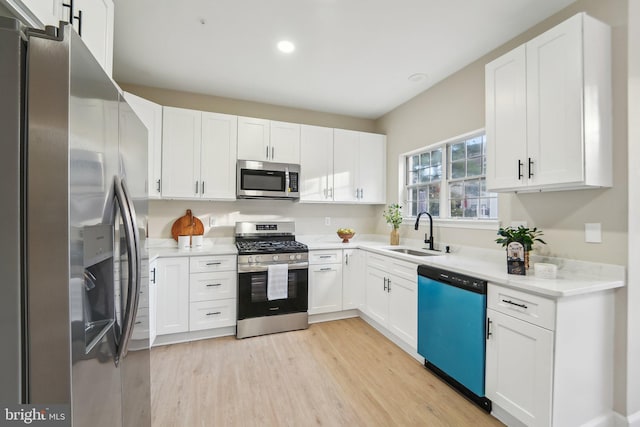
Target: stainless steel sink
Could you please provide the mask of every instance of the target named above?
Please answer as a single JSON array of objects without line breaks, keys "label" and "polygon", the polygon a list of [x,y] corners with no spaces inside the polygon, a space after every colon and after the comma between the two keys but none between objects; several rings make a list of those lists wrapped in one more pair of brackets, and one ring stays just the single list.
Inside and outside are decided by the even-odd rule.
[{"label": "stainless steel sink", "polygon": [[420,250],[405,248],[387,248],[387,250],[394,252],[410,255],[415,256],[436,256],[441,255],[440,253],[436,253]]}]

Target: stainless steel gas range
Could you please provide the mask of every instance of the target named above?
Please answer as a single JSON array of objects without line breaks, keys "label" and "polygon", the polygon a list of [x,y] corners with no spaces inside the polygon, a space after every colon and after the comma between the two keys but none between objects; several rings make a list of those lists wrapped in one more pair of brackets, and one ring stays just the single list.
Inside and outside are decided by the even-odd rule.
[{"label": "stainless steel gas range", "polygon": [[291,222],[237,222],[235,232],[236,244],[238,251],[238,306],[237,339],[272,333],[308,328],[308,249],[306,245],[295,240],[295,224]]}]

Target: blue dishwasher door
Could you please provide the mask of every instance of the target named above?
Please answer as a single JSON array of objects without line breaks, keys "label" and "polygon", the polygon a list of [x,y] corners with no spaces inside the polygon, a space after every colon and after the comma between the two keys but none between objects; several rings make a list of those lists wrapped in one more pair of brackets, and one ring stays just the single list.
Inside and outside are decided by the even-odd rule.
[{"label": "blue dishwasher door", "polygon": [[466,290],[422,276],[418,276],[418,353],[431,363],[480,397],[485,395],[485,341],[486,295]]}]

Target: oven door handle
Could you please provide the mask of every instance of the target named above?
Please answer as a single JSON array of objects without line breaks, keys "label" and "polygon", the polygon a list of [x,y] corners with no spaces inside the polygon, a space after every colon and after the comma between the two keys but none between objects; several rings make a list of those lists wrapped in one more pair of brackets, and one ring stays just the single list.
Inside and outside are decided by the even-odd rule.
[{"label": "oven door handle", "polygon": [[[268,265],[258,265],[242,264],[238,264],[238,273],[244,273],[259,272],[268,271]],[[288,264],[288,270],[299,270],[308,269],[308,262],[298,263]]]}]

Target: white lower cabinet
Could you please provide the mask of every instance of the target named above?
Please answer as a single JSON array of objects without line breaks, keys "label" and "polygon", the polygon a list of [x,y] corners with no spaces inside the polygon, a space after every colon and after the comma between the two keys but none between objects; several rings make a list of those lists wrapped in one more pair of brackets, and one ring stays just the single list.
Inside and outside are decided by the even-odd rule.
[{"label": "white lower cabinet", "polygon": [[614,307],[613,290],[553,299],[489,283],[487,301],[486,395],[495,405],[529,427],[557,427],[587,425],[613,425],[613,349]]},{"label": "white lower cabinet", "polygon": [[314,314],[327,313],[341,311],[343,307],[342,250],[330,250],[326,251],[309,251],[309,281],[308,285],[309,301],[309,306],[308,310],[309,314]]},{"label": "white lower cabinet", "polygon": [[488,308],[487,315],[491,322],[490,329],[492,335],[487,342],[486,355],[487,359],[486,372],[486,393],[489,399],[529,426],[550,426],[552,381],[553,332]]},{"label": "white lower cabinet", "polygon": [[208,256],[190,257],[190,272],[189,282],[190,302],[189,317],[190,315],[189,331],[195,331],[236,325],[237,282],[236,267],[236,255],[221,255],[219,256]]},{"label": "white lower cabinet", "polygon": [[366,293],[364,310],[367,315],[407,343],[413,348],[417,348],[417,265],[390,257],[371,253],[367,253],[366,262]]},{"label": "white lower cabinet", "polygon": [[189,289],[188,285],[189,279],[189,257],[173,257],[171,258],[159,258],[157,262],[157,331],[158,335],[186,332],[189,330]]},{"label": "white lower cabinet", "polygon": [[151,279],[157,278],[158,287],[157,308],[157,335],[183,333],[232,326],[236,324],[237,287],[236,256],[232,255],[202,256],[158,258],[156,274],[151,273]]},{"label": "white lower cabinet", "polygon": [[365,302],[365,274],[364,252],[358,249],[343,249],[343,266],[342,289],[343,310],[356,309],[363,309]]}]

